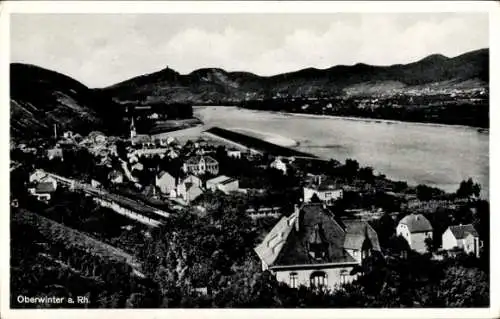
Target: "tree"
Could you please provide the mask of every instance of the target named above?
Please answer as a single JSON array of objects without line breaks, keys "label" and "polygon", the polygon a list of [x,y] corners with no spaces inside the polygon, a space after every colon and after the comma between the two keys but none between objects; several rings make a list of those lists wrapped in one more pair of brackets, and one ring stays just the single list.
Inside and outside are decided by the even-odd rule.
[{"label": "tree", "polygon": [[471,178],[469,178],[469,179],[465,181],[465,180],[460,183],[459,187],[456,192],[456,196],[459,198],[468,198],[474,196],[479,197],[481,189],[480,185],[476,183],[475,184]]},{"label": "tree", "polygon": [[358,172],[359,168],[359,164],[356,160],[350,159],[346,159],[344,167],[344,172],[346,177],[349,178],[353,178]]},{"label": "tree", "polygon": [[364,167],[360,169],[359,170],[359,178],[364,181],[368,183],[373,183],[374,179],[373,168],[371,167]]},{"label": "tree", "polygon": [[375,228],[377,232],[381,246],[385,248],[387,245],[389,240],[395,233],[395,222],[393,219],[388,213],[384,213],[384,215],[380,217],[380,218],[375,224]]},{"label": "tree", "polygon": [[436,251],[437,249],[436,245],[435,245],[434,241],[431,237],[427,237],[424,241],[425,245],[426,245],[427,251],[432,253]]},{"label": "tree", "polygon": [[440,196],[444,193],[443,191],[437,188],[431,187],[421,184],[416,187],[417,198],[422,201],[428,201],[435,198],[436,196]]}]

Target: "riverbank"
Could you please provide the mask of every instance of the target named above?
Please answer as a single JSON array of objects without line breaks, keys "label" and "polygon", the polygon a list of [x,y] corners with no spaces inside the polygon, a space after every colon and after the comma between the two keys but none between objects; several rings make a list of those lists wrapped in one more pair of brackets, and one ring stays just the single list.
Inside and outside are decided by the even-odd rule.
[{"label": "riverbank", "polygon": [[213,127],[205,131],[205,132],[223,139],[231,141],[243,146],[251,150],[256,151],[260,153],[267,153],[275,156],[317,158],[316,156],[311,154],[299,151],[272,143],[259,138],[234,131],[217,127]]},{"label": "riverbank", "polygon": [[203,122],[197,118],[190,118],[192,119],[173,120],[169,120],[161,122],[155,123],[155,125],[149,130],[148,134],[153,135],[181,130],[187,129],[195,127],[202,126]]},{"label": "riverbank", "polygon": [[276,114],[285,116],[289,116],[307,118],[330,119],[336,119],[362,122],[369,123],[399,124],[413,124],[432,127],[449,127],[460,128],[475,129],[479,132],[489,134],[489,128],[485,128],[473,126],[454,124],[447,124],[428,122],[405,121],[399,120],[381,119],[377,118],[361,117],[351,116],[329,115],[310,114],[306,113],[296,112],[274,111],[268,110],[258,110],[236,106],[224,106],[227,107],[233,107],[237,109],[245,110],[253,112],[267,112],[272,114]]}]

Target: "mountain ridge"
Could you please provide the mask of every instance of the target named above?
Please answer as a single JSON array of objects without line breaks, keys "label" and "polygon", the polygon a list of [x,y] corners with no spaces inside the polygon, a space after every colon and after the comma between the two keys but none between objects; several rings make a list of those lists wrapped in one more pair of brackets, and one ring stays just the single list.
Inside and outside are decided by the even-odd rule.
[{"label": "mountain ridge", "polygon": [[353,65],[338,65],[323,69],[310,68],[269,76],[261,76],[248,72],[229,72],[219,68],[206,68],[198,69],[186,74],[182,74],[170,68],[132,78],[98,90],[109,92],[117,101],[132,100],[145,102],[147,100],[170,100],[181,102],[204,103],[218,101],[240,101],[246,98],[268,98],[281,93],[286,95],[295,96],[325,94],[330,95],[341,94],[351,86],[366,83],[392,81],[397,81],[408,87],[436,82],[451,81],[466,81],[474,78],[485,83],[480,84],[487,87],[489,75],[489,49],[485,48],[465,53],[451,58],[438,54],[432,54],[420,60],[406,64],[397,64],[386,66],[371,65],[363,63],[357,63]]}]

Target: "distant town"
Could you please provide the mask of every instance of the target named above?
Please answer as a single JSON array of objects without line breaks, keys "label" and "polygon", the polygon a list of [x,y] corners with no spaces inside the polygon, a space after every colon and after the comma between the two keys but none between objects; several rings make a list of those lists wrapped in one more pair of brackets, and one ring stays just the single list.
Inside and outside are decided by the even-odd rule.
[{"label": "distant town", "polygon": [[[51,139],[34,139],[20,143],[11,142],[10,187],[12,250],[11,307],[61,307],[61,304],[32,305],[18,302],[17,295],[85,296],[85,307],[136,307],[141,308],[180,307],[487,307],[489,303],[489,202],[480,198],[481,186],[471,179],[465,180],[451,193],[425,185],[412,186],[403,181],[393,181],[350,158],[342,162],[333,159],[327,160],[224,128],[214,127],[204,131],[198,138],[180,140],[179,133],[143,134],[138,132],[139,113],[136,109],[128,119],[129,131],[121,136],[109,136],[96,130],[85,136],[55,126]],[[406,103],[425,104],[427,96],[381,97],[356,99],[361,114],[388,104],[396,109]],[[294,104],[295,112],[327,115],[342,111],[342,103],[310,98]],[[447,96],[435,103],[445,106],[448,100],[483,103],[484,90],[465,93],[459,91],[441,92]],[[141,108],[143,119],[165,120],[152,108]],[[261,108],[256,104],[248,103],[247,108]],[[64,307],[83,307],[77,304]]]},{"label": "distant town", "polygon": [[318,94],[314,97],[294,96],[278,93],[271,97],[262,97],[248,96],[246,100],[240,103],[241,107],[252,109],[318,115],[348,116],[384,120],[396,120],[401,121],[460,125],[464,125],[489,129],[489,93],[488,89],[483,87],[473,88],[450,88],[426,86],[413,89],[391,89],[383,90],[375,87],[371,93],[367,88],[363,87],[363,91],[357,92],[354,87],[333,98],[328,94]]}]

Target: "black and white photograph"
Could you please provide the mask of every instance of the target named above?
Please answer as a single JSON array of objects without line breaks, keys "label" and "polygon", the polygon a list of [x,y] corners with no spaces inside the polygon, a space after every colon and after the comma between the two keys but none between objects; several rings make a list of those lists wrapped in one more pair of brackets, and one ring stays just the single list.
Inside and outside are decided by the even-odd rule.
[{"label": "black and white photograph", "polygon": [[4,214],[9,245],[5,257],[9,296],[2,296],[10,309],[104,309],[259,308],[371,309],[492,308],[492,289],[490,196],[490,128],[490,12],[485,11],[335,11],[330,10],[311,12],[212,12],[20,12],[9,13],[8,87],[10,164],[9,203]]}]

